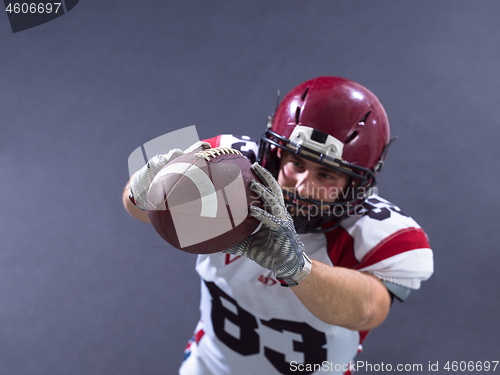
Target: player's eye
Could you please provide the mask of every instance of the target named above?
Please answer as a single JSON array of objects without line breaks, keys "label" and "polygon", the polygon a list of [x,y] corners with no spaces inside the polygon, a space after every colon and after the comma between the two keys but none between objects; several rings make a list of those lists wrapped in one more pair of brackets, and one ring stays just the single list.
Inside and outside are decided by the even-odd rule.
[{"label": "player's eye", "polygon": [[304,168],[302,163],[297,159],[290,155],[287,158],[286,163],[289,167],[294,169],[295,170],[299,170]]},{"label": "player's eye", "polygon": [[332,172],[329,171],[325,172],[319,172],[318,175],[319,178],[325,181],[332,182],[336,182],[344,178],[344,174],[343,174],[340,172],[330,171]]},{"label": "player's eye", "polygon": [[330,180],[328,179],[333,179],[336,177],[332,175],[327,173],[319,173],[319,177],[323,179]]}]

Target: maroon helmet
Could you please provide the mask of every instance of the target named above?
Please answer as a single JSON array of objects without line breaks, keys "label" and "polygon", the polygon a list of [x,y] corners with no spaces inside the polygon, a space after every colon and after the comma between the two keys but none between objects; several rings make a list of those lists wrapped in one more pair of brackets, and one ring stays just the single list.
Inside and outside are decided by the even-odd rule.
[{"label": "maroon helmet", "polygon": [[[266,133],[261,137],[258,161],[277,177],[279,163],[277,150],[281,149],[347,174],[351,177],[351,185],[335,203],[327,203],[309,199],[300,199],[308,203],[331,207],[327,212],[321,211],[321,217],[313,218],[309,215],[299,218],[295,215],[297,229],[302,232],[332,230],[335,226],[329,222],[338,223],[356,209],[367,198],[370,188],[376,184],[375,176],[381,169],[390,141],[389,123],[384,109],[375,95],[363,86],[353,81],[338,77],[325,76],[306,81],[290,91],[279,105],[274,115],[269,119]],[[289,207],[294,198],[289,192],[284,192]]]}]

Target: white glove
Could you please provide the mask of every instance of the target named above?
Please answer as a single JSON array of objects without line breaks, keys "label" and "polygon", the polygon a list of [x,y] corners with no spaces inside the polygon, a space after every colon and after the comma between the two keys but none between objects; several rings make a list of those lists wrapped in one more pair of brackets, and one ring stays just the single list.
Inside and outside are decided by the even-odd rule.
[{"label": "white glove", "polygon": [[151,158],[144,167],[141,168],[133,177],[130,183],[130,199],[137,207],[144,211],[147,209],[147,194],[151,183],[158,172],[167,164],[178,157],[193,151],[200,150],[205,150],[211,148],[210,144],[202,141],[198,141],[187,149],[183,151],[177,148],[171,150],[166,154],[157,155]]},{"label": "white glove", "polygon": [[304,246],[295,230],[293,220],[286,209],[281,188],[270,172],[255,162],[252,169],[266,186],[254,180],[250,183],[250,189],[258,194],[265,204],[267,211],[253,206],[249,207],[251,214],[264,224],[260,230],[248,237],[239,244],[222,252],[236,255],[243,255],[265,268],[273,271],[277,280],[284,286],[295,286],[311,272],[311,261],[304,252]]}]

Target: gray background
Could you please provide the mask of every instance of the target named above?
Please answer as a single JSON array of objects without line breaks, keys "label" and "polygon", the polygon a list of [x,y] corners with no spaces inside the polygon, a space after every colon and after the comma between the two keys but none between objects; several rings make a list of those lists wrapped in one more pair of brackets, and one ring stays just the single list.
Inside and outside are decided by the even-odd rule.
[{"label": "gray background", "polygon": [[259,136],[275,105],[278,88],[283,94],[302,81],[321,75],[338,75],[358,81],[373,91],[385,106],[397,141],[393,146],[379,180],[379,193],[401,207],[426,229],[435,253],[435,275],[404,304],[396,303],[385,323],[370,334],[358,359],[374,364],[424,364],[451,361],[500,360],[498,315],[499,215],[499,131],[500,1],[492,0],[387,1],[383,0],[334,1],[175,1],[89,0],[80,2],[71,12],[46,24],[13,35],[6,14],[0,16],[0,193],[0,374],[175,374],[198,317],[199,281],[193,269],[195,257],[167,246],[150,226],[135,221],[122,209],[121,192],[128,177],[127,156],[141,144],[168,132],[195,124],[201,138],[229,132]]}]

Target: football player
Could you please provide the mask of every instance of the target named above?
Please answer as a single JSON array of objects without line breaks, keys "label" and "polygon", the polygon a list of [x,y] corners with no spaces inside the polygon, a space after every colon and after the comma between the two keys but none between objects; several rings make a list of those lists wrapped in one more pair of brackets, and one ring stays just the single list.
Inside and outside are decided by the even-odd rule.
[{"label": "football player", "polygon": [[378,196],[375,186],[377,174],[381,171],[391,139],[388,120],[383,107],[375,95],[359,83],[339,77],[319,77],[300,84],[287,94],[269,120],[265,133],[258,142],[247,136],[221,135],[195,144],[187,151],[175,150],[151,159],[145,167],[133,176],[123,193],[123,200],[128,213],[142,221],[148,222],[144,192],[160,168],[176,157],[194,149],[229,147],[239,150],[254,163],[252,169],[259,178],[250,185],[264,203],[264,208],[250,207],[251,214],[263,223],[261,228],[238,245],[216,254],[198,255],[196,269],[201,278],[200,320],[186,349],[180,373],[188,375],[211,374],[243,374],[348,373],[367,333],[385,320],[394,299],[403,301],[433,273],[433,255],[425,233],[417,223],[397,206]]}]

